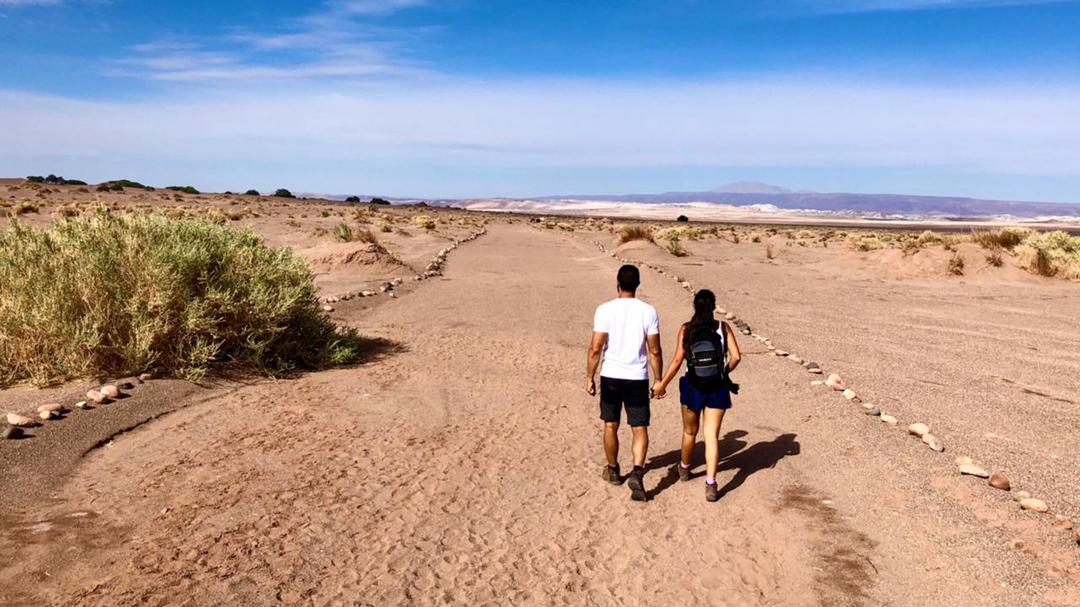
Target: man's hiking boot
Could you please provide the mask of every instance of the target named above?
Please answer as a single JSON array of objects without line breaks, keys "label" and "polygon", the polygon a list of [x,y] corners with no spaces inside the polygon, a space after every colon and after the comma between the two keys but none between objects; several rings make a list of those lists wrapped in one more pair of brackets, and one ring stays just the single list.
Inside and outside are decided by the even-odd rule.
[{"label": "man's hiking boot", "polygon": [[602,474],[602,478],[607,482],[614,485],[618,485],[622,483],[622,479],[620,476],[618,466],[609,466],[605,465]]},{"label": "man's hiking boot", "polygon": [[627,483],[631,492],[631,499],[635,501],[639,501],[643,502],[647,500],[647,496],[644,489],[643,480],[643,476],[644,472],[640,468],[636,467],[627,477]]},{"label": "man's hiking boot", "polygon": [[707,502],[714,502],[718,501],[720,497],[719,492],[719,488],[717,483],[711,483],[713,484],[706,483],[705,488],[705,497]]},{"label": "man's hiking boot", "polygon": [[681,463],[677,463],[676,467],[678,471],[678,476],[680,481],[685,482],[691,480],[691,473],[689,468],[683,467]]}]

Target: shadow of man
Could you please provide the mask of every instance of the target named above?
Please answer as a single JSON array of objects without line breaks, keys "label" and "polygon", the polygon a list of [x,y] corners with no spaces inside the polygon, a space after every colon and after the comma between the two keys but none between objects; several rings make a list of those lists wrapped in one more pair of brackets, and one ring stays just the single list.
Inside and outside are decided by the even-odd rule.
[{"label": "shadow of man", "polygon": [[800,444],[795,440],[796,434],[790,433],[781,435],[770,441],[759,442],[721,461],[718,467],[718,473],[727,470],[737,469],[736,475],[720,489],[719,493],[721,498],[739,487],[753,474],[761,470],[773,468],[784,457],[800,454]]}]

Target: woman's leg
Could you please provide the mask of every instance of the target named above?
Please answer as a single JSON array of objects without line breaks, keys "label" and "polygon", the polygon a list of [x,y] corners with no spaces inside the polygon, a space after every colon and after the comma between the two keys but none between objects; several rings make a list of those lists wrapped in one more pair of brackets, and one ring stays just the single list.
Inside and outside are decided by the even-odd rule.
[{"label": "woman's leg", "polygon": [[699,426],[699,413],[692,410],[685,406],[681,406],[682,413],[683,429],[681,449],[681,462],[684,468],[689,468],[692,464],[692,458]]},{"label": "woman's leg", "polygon": [[717,472],[719,455],[719,448],[718,443],[720,430],[725,412],[723,409],[709,408],[705,408],[703,413],[704,423],[704,438],[706,454],[706,458],[707,480],[712,479],[715,483],[715,477]]}]

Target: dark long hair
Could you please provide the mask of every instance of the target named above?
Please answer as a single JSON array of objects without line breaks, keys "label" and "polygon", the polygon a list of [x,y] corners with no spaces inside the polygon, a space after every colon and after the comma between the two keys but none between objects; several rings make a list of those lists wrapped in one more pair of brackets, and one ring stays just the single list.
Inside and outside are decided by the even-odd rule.
[{"label": "dark long hair", "polygon": [[716,299],[713,292],[706,289],[702,289],[695,294],[693,302],[694,310],[693,316],[684,326],[684,346],[696,329],[703,327],[707,327],[713,330],[719,329],[720,323],[714,318],[713,314],[716,307]]}]

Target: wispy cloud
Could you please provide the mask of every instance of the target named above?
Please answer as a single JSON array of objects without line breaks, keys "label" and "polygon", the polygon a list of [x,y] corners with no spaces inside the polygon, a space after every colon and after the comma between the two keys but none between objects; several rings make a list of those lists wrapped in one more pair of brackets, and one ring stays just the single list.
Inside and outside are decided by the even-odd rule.
[{"label": "wispy cloud", "polygon": [[1072,0],[778,0],[767,0],[763,5],[774,11],[793,10],[800,13],[813,13],[824,14],[892,11],[980,8],[1014,6],[1024,6],[1067,2]]},{"label": "wispy cloud", "polygon": [[63,0],[0,0],[0,7],[16,7],[42,5],[51,5],[60,4]]},{"label": "wispy cloud", "polygon": [[224,162],[247,158],[256,147],[262,164],[287,163],[297,158],[346,160],[358,164],[394,161],[418,166],[429,162],[470,163],[497,170],[501,167],[572,166],[673,166],[686,165],[844,167],[948,167],[952,170],[1041,175],[1080,175],[1080,108],[1074,102],[1080,90],[1069,88],[904,86],[837,80],[828,82],[792,77],[784,79],[713,82],[585,82],[581,81],[447,82],[418,87],[372,86],[354,90],[308,88],[305,92],[263,90],[144,102],[92,102],[0,92],[0,119],[25,156],[66,155],[74,151],[119,162],[134,157],[157,163]]},{"label": "wispy cloud", "polygon": [[413,76],[425,73],[420,64],[404,58],[407,41],[425,33],[423,28],[406,29],[385,27],[372,22],[378,16],[424,4],[426,0],[331,0],[316,11],[267,30],[238,29],[200,40],[164,40],[132,46],[133,55],[117,61],[109,75],[136,77],[169,82],[216,82],[317,79],[356,79]]}]

